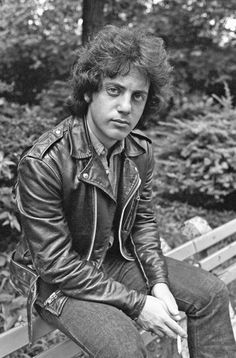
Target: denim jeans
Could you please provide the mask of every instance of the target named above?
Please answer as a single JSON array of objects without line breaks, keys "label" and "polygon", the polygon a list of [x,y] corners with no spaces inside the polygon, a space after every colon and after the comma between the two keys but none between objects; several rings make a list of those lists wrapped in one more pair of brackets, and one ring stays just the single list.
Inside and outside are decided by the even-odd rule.
[{"label": "denim jeans", "polygon": [[[229,315],[228,302],[228,292],[223,282],[210,273],[183,262],[172,259],[166,258],[168,267],[170,288],[177,302],[179,309],[187,314],[188,343],[191,358],[236,358],[236,346]],[[84,352],[84,357],[99,358],[141,358],[148,357],[148,353],[144,345],[136,325],[131,319],[120,310],[112,306],[94,302],[82,301],[78,299],[69,298],[66,303],[60,316],[56,316],[45,309],[40,309],[40,315],[48,322],[58,328],[79,345]],[[146,292],[146,285],[142,274],[136,262],[128,262],[121,257],[107,255],[102,268],[112,277],[133,289]]]}]

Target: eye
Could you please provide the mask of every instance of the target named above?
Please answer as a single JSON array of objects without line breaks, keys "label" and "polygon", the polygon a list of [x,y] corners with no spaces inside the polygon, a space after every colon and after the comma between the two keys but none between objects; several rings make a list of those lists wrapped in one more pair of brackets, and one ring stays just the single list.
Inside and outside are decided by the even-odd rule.
[{"label": "eye", "polygon": [[119,95],[120,93],[120,89],[114,86],[110,86],[112,87],[107,87],[106,90],[109,95],[114,97]]},{"label": "eye", "polygon": [[140,102],[145,101],[146,97],[143,93],[135,93],[133,94],[133,98],[136,102]]}]

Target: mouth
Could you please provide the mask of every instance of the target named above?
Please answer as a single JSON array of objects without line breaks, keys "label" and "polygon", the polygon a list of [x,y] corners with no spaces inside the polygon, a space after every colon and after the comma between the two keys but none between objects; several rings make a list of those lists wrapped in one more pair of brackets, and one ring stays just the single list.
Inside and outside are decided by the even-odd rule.
[{"label": "mouth", "polygon": [[128,121],[124,119],[112,119],[112,122],[116,123],[117,125],[124,126],[129,126],[130,125],[129,121]]}]

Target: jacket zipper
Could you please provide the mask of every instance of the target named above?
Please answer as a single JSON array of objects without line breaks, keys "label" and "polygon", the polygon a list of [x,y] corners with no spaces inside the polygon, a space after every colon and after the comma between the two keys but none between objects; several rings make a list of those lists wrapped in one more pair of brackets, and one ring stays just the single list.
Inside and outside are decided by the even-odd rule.
[{"label": "jacket zipper", "polygon": [[90,260],[92,253],[94,245],[96,233],[97,227],[97,192],[95,187],[93,187],[94,197],[94,219],[93,232],[92,237],[91,244],[87,258],[87,260]]},{"label": "jacket zipper", "polygon": [[[139,188],[141,183],[141,180],[140,177],[137,186],[138,187],[135,187],[134,191],[130,196],[129,200],[126,203],[122,211],[119,227],[119,234],[118,232],[119,239],[120,251],[123,257],[129,260],[131,259],[125,255],[122,248],[121,241],[121,230],[124,213],[125,210],[132,197],[135,193],[138,188]],[[142,264],[138,256],[133,240],[132,235],[130,235],[131,237],[131,241],[133,245],[134,249],[134,252],[137,259],[139,263],[139,265],[145,279],[147,287],[149,286],[148,279],[146,275]]]},{"label": "jacket zipper", "polygon": [[139,263],[140,268],[146,281],[147,288],[149,288],[149,282],[145,272],[142,264],[138,256],[135,245],[133,241],[132,235],[129,236],[131,236],[131,240],[134,250],[135,255]]},{"label": "jacket zipper", "polygon": [[129,258],[124,252],[122,248],[121,231],[122,223],[124,215],[125,210],[127,206],[131,200],[136,191],[139,187],[141,183],[141,179],[139,178],[137,185],[134,187],[133,191],[122,210],[119,226],[119,230],[118,233],[119,241],[120,251],[123,257],[126,259],[130,260],[130,256]]},{"label": "jacket zipper", "polygon": [[124,229],[126,232],[128,228],[132,226],[129,224],[135,220],[135,219],[132,214],[132,213],[136,211],[136,206],[137,208],[140,198],[139,194],[135,199],[133,206],[131,207],[129,217],[125,220],[124,225]]}]

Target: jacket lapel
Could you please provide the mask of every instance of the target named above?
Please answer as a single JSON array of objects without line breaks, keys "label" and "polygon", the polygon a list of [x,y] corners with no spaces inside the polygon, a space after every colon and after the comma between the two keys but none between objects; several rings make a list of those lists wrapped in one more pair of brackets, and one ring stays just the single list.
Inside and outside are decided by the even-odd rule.
[{"label": "jacket lapel", "polygon": [[108,177],[106,173],[103,165],[100,159],[95,155],[91,157],[91,158],[80,174],[79,176],[80,180],[81,180],[90,184],[94,185],[102,190],[107,194],[115,201],[116,201],[111,184]]},{"label": "jacket lapel", "polygon": [[[83,169],[83,170],[78,173],[78,179],[98,187],[111,197],[115,202],[116,200],[110,182],[100,159],[99,159],[94,151],[88,134],[88,130],[86,126],[86,122],[81,118],[78,119],[74,118],[71,122],[69,134],[70,146],[70,152],[72,156],[78,160],[87,159],[86,164]],[[137,183],[139,179],[138,169],[132,159],[132,157],[136,157],[144,153],[145,149],[140,144],[138,140],[130,135],[125,139],[125,148],[122,155],[121,176],[119,185],[120,187],[119,193],[121,193],[121,198],[118,199],[124,204]]]}]

